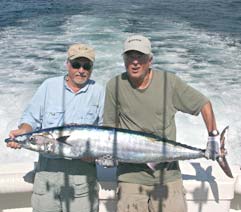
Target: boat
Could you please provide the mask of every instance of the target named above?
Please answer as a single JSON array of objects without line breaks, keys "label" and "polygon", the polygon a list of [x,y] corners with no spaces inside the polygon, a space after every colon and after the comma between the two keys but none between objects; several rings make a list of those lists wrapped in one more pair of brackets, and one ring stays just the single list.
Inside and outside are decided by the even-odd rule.
[{"label": "boat", "polygon": [[[183,181],[186,192],[186,196],[188,211],[193,212],[241,212],[241,171],[239,166],[231,166],[234,177],[230,178],[226,176],[216,162],[203,159],[194,159],[196,160],[180,161],[180,166],[182,173]],[[31,196],[33,183],[34,169],[36,163],[10,163],[0,165],[0,212],[28,212],[32,211],[31,206]],[[97,166],[97,173],[100,187],[99,196],[100,203],[99,208],[99,212],[111,212],[115,211],[116,205],[116,195],[115,197],[116,179],[115,174],[116,168],[104,168],[100,166]]]}]

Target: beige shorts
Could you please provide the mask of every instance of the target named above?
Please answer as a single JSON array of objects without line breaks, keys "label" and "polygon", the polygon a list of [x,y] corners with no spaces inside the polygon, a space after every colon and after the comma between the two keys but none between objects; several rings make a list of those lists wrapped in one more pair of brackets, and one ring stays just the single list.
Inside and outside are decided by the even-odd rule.
[{"label": "beige shorts", "polygon": [[[92,168],[84,165],[77,160],[73,161],[69,160],[53,160],[41,159],[40,168],[39,166],[35,176],[33,189],[32,200],[32,204],[33,212],[75,212],[79,211],[84,212],[98,212],[98,187],[95,174],[95,171],[91,172],[92,169],[95,169],[95,167]],[[88,169],[91,173],[88,176]]]},{"label": "beige shorts", "polygon": [[187,212],[187,207],[185,197],[185,193],[183,185],[182,180],[176,180],[178,181],[168,183],[164,185],[160,185],[148,186],[136,184],[119,182],[117,190],[118,203],[117,206],[117,212]]}]

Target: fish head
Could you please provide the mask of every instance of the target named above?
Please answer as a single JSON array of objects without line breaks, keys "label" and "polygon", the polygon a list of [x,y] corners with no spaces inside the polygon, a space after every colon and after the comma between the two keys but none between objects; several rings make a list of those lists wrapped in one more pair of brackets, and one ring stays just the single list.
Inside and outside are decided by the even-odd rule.
[{"label": "fish head", "polygon": [[22,146],[23,146],[28,143],[31,142],[32,138],[31,139],[31,134],[21,134],[23,135],[19,135],[14,138],[9,138],[5,139],[5,141],[6,143],[11,142],[15,142],[21,145]]},{"label": "fish head", "polygon": [[38,134],[30,136],[28,140],[28,144],[31,149],[35,151],[42,152],[53,152],[55,147],[55,139],[51,138],[48,137],[40,134]]},{"label": "fish head", "polygon": [[[20,135],[13,139],[12,139],[13,141],[18,143],[24,148],[39,152],[52,152],[54,149],[55,143],[55,139],[49,137],[43,134],[22,134],[24,135]],[[6,139],[6,142],[12,141],[10,139]]]}]

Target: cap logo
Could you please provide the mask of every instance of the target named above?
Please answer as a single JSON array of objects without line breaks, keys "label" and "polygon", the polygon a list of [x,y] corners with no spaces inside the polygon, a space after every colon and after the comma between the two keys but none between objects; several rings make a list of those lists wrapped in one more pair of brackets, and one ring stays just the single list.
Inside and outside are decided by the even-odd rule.
[{"label": "cap logo", "polygon": [[141,42],[141,39],[132,39],[127,42],[129,43],[134,41],[138,41]]},{"label": "cap logo", "polygon": [[92,61],[93,63],[95,59],[95,54],[94,49],[93,49],[89,46],[85,44],[74,44],[70,46],[67,53],[68,55],[68,59],[72,60],[79,57],[84,57]]}]

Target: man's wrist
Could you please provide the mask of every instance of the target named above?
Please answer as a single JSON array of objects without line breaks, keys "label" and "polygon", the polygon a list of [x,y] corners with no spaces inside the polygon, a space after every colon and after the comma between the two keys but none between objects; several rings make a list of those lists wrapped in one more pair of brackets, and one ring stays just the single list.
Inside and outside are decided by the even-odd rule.
[{"label": "man's wrist", "polygon": [[213,130],[209,132],[208,131],[208,135],[211,137],[214,137],[219,135],[219,134],[218,130]]}]

